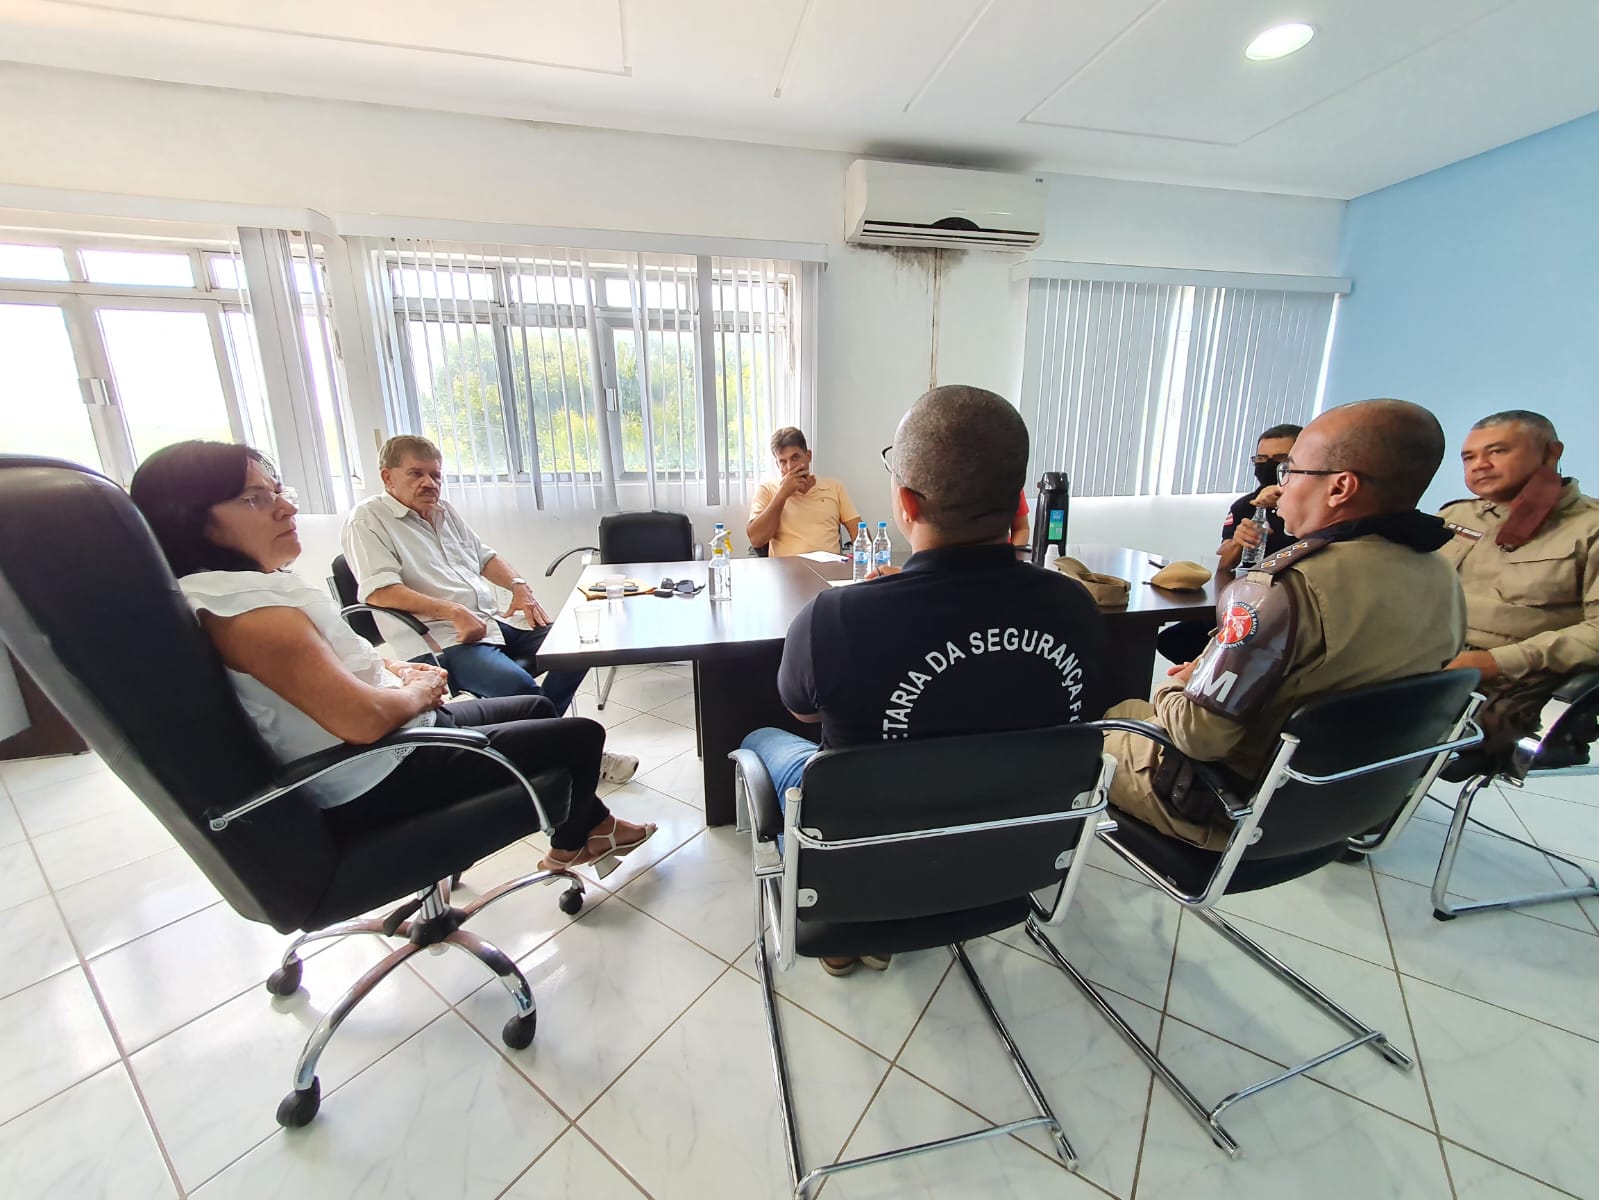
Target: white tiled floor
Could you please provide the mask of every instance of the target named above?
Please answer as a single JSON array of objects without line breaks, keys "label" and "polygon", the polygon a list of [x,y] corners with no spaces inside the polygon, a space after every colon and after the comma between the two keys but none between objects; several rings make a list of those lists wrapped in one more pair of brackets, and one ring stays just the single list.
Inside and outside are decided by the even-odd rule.
[{"label": "white tiled floor", "polygon": [[[91,756],[0,765],[0,1194],[13,1198],[422,1197],[749,1200],[786,1195],[776,1099],[754,971],[747,844],[730,829],[704,830],[689,673],[679,666],[623,669],[604,714],[585,691],[579,710],[606,721],[612,746],[642,758],[639,776],[607,797],[620,813],[662,825],[651,845],[598,885],[577,920],[559,914],[551,889],[529,889],[488,910],[471,927],[518,959],[540,1001],[538,1037],[527,1051],[508,1052],[498,1038],[511,1007],[501,988],[464,955],[418,956],[355,1011],[323,1058],[324,1109],[310,1128],[285,1134],[272,1119],[302,1040],[343,987],[380,954],[374,940],[328,946],[307,960],[304,991],[276,1001],[260,986],[286,939],[239,919],[109,771]],[[972,944],[970,953],[1082,1157],[1077,1176],[1060,1169],[1041,1136],[995,1140],[835,1178],[822,1197],[1158,1198],[1363,1196],[1513,1200],[1599,1193],[1599,900],[1433,922],[1427,892],[1447,814],[1428,804],[1398,844],[1366,866],[1341,866],[1223,906],[1239,926],[1417,1054],[1417,1070],[1400,1074],[1370,1054],[1349,1055],[1228,1111],[1244,1155],[1228,1162],[1094,1011],[1016,930]],[[957,968],[941,950],[901,957],[888,972],[831,979],[807,962],[777,982],[809,1163],[862,1154],[1026,1115],[1026,1098]],[[1051,936],[1209,1100],[1340,1040],[1333,1026],[1195,921],[1097,855],[1072,914]],[[1485,796],[1479,814],[1508,831],[1599,861],[1599,778]],[[1541,858],[1500,839],[1471,834],[1456,879],[1462,897],[1551,885],[1555,876]],[[464,888],[481,890],[535,867],[541,846],[532,838],[477,864]]]}]

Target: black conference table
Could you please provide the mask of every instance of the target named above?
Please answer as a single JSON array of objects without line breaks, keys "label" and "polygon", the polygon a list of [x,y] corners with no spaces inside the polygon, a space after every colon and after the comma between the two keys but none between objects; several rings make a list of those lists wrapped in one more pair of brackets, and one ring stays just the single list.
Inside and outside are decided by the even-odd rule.
[{"label": "black conference table", "polygon": [[[729,602],[712,604],[705,589],[692,597],[659,598],[651,594],[595,602],[601,610],[599,641],[580,643],[572,608],[587,601],[577,588],[563,607],[538,655],[542,669],[574,669],[681,661],[692,661],[699,753],[702,761],[707,825],[730,824],[735,816],[733,771],[727,757],[750,731],[767,725],[784,728],[814,739],[820,727],[797,722],[777,698],[776,677],[787,627],[803,607],[834,580],[850,577],[848,561],[822,562],[800,558],[738,558],[732,563],[733,595]],[[1104,610],[1113,644],[1111,698],[1147,697],[1156,655],[1155,636],[1170,621],[1211,617],[1216,600],[1215,581],[1202,591],[1171,592],[1146,583],[1156,569],[1142,550],[1078,543],[1067,550],[1095,571],[1131,580],[1133,589],[1127,607]],[[699,561],[591,565],[578,580],[582,587],[614,573],[653,584],[667,577],[705,583],[708,564]]]}]

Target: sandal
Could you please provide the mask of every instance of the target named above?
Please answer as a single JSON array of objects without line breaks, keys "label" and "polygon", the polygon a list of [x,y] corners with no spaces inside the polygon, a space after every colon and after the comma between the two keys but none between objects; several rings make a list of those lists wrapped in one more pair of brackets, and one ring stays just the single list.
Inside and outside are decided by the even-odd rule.
[{"label": "sandal", "polygon": [[[627,841],[619,841],[617,835],[622,823],[613,815],[589,834],[583,849],[574,851],[551,850],[540,863],[540,870],[566,870],[592,864],[598,877],[603,880],[619,866],[619,858],[638,848],[656,832],[658,827],[653,823],[633,827],[639,834]],[[608,823],[608,831],[598,832]]]}]

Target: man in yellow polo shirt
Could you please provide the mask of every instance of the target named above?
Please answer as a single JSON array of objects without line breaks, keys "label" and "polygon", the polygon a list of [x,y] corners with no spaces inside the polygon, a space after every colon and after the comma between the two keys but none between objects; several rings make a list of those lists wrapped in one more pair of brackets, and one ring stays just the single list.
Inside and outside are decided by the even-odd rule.
[{"label": "man in yellow polo shirt", "polygon": [[768,547],[770,556],[790,556],[816,551],[839,552],[841,525],[852,537],[861,518],[843,485],[836,479],[814,476],[810,470],[812,456],[802,431],[794,427],[783,427],[773,434],[770,445],[781,478],[762,483],[756,491],[745,531],[752,547]]}]

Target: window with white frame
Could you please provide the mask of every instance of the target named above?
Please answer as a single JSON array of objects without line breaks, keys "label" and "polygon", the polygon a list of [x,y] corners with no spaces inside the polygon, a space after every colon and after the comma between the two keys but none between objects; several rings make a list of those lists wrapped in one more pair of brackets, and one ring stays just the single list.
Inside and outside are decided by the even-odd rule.
[{"label": "window with white frame", "polygon": [[1282,422],[1304,424],[1318,411],[1339,280],[1317,281],[1323,290],[1308,291],[1163,281],[1164,272],[1149,272],[1155,279],[1034,278],[1030,281],[1021,409],[1033,436],[1033,470],[1066,470],[1074,495],[1133,496],[1243,491],[1250,481],[1249,457],[1260,430]]},{"label": "window with white frame", "polygon": [[[259,267],[247,285],[240,241],[65,235],[15,227],[0,230],[0,450],[58,457],[91,465],[125,484],[141,460],[165,445],[192,438],[247,442],[295,464],[293,483],[327,512],[350,501],[357,481],[348,448],[348,417],[341,394],[330,308],[321,278],[320,248],[304,235],[277,231],[256,240],[281,258],[285,312],[295,314],[287,348],[275,332],[270,360],[292,362],[302,380],[300,411],[267,382],[257,308],[267,287]],[[316,429],[315,453],[299,455],[296,426]],[[239,231],[240,238],[269,231]]]},{"label": "window with white frame", "polygon": [[439,443],[453,479],[466,484],[505,483],[529,487],[539,508],[605,508],[747,501],[765,467],[769,434],[781,424],[807,423],[811,412],[801,366],[803,268],[785,261],[699,255],[502,246],[446,246],[430,242],[382,240],[367,245],[372,291],[382,297],[378,319],[392,427],[417,431]]}]

